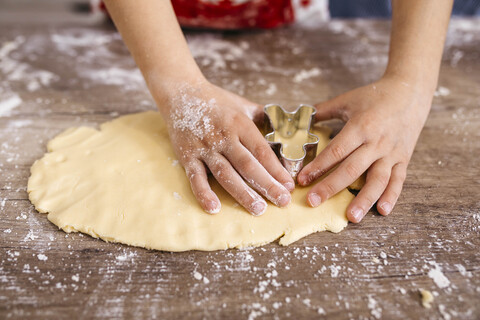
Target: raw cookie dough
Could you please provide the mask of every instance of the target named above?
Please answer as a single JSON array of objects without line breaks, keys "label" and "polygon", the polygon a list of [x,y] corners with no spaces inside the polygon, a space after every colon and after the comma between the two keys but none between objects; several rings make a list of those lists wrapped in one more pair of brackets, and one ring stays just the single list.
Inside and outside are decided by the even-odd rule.
[{"label": "raw cookie dough", "polygon": [[[278,239],[281,245],[287,245],[309,234],[319,231],[339,232],[347,225],[346,208],[354,197],[346,188],[316,209],[308,207],[305,199],[308,188],[297,187],[292,195],[292,203],[286,208],[279,208],[270,203],[264,216],[253,217],[240,206],[212,179],[210,183],[222,202],[221,212],[215,215],[206,214],[196,202],[184,171],[175,159],[164,123],[159,113],[152,111],[125,116],[101,125],[101,130],[84,127],[68,129],[48,143],[49,152],[33,164],[28,185],[29,198],[39,212],[48,213],[48,219],[66,232],[82,232],[107,241],[154,249],[170,251],[201,250],[212,250],[263,245]],[[316,130],[320,140],[318,149],[322,150],[328,142],[328,132]]]},{"label": "raw cookie dough", "polygon": [[303,157],[305,153],[303,146],[308,139],[309,134],[307,130],[297,130],[292,136],[287,138],[282,136],[278,133],[275,133],[274,142],[282,142],[282,152],[285,157],[291,159],[299,159]]}]

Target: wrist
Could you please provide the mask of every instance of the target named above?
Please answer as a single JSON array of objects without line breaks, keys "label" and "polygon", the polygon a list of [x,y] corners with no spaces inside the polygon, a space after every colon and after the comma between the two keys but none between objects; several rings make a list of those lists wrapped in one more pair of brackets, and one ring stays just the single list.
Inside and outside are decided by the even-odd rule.
[{"label": "wrist", "polygon": [[188,72],[172,75],[151,71],[145,75],[145,79],[150,92],[157,104],[159,110],[164,117],[168,115],[173,107],[172,102],[181,95],[185,93],[185,90],[193,91],[193,88],[196,88],[207,85],[209,83],[200,71],[201,70],[189,70]]},{"label": "wrist", "polygon": [[398,68],[387,67],[386,71],[382,77],[384,79],[395,81],[402,85],[410,88],[412,93],[422,97],[431,99],[436,89],[438,78],[435,72],[431,72],[422,70],[421,69],[409,70],[406,67],[401,70]]},{"label": "wrist", "polygon": [[436,89],[437,83],[437,79],[431,79],[428,77],[424,77],[406,73],[402,72],[398,72],[392,71],[387,69],[387,70],[382,77],[381,80],[398,83],[400,85],[409,89],[408,91],[413,95],[417,97],[427,101],[431,100]]},{"label": "wrist", "polygon": [[391,93],[391,97],[402,104],[405,112],[413,112],[421,123],[421,126],[423,126],[431,107],[433,98],[433,90],[424,85],[425,83],[415,81],[410,78],[391,74],[385,74],[380,80],[379,82],[383,82]]}]

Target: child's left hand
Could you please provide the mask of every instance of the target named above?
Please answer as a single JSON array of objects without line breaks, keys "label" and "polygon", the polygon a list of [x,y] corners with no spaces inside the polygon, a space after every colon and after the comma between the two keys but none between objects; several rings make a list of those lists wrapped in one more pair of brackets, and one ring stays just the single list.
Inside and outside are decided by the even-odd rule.
[{"label": "child's left hand", "polygon": [[338,118],[346,122],[344,128],[314,160],[302,169],[298,177],[299,184],[308,185],[338,164],[337,168],[312,188],[307,195],[307,202],[314,208],[351,184],[367,170],[366,183],[347,209],[347,217],[352,222],[358,223],[378,200],[377,209],[383,215],[389,215],[400,194],[406,175],[406,170],[417,140],[428,115],[433,93],[428,89],[423,90],[418,86],[404,82],[400,79],[393,77],[384,77],[379,81],[343,94],[331,100],[316,105],[317,112],[316,121]]}]

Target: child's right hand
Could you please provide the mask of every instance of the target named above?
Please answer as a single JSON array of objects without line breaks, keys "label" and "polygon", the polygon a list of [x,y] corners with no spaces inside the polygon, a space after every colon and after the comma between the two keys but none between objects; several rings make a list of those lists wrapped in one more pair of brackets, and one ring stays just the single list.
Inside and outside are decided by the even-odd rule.
[{"label": "child's right hand", "polygon": [[169,90],[168,97],[164,100],[168,106],[161,109],[167,122],[171,141],[179,161],[183,166],[190,181],[193,192],[202,208],[209,213],[216,213],[220,211],[221,203],[209,185],[207,177],[207,167],[222,187],[253,215],[262,215],[268,206],[259,193],[275,204],[282,207],[288,205],[291,199],[290,193],[295,187],[294,181],[278,160],[276,156],[252,120],[260,117],[263,111],[261,107],[237,95],[213,85],[204,80],[192,86],[184,84],[177,86],[174,90]]}]

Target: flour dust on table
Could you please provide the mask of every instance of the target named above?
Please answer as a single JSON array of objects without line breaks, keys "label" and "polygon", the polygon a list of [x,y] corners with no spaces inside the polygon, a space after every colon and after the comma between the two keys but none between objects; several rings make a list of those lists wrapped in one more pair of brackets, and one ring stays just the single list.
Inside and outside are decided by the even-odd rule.
[{"label": "flour dust on table", "polygon": [[[48,143],[48,152],[33,164],[28,185],[29,198],[39,212],[46,213],[49,220],[66,232],[82,232],[109,242],[118,242],[130,245],[167,251],[210,250],[259,246],[279,239],[280,245],[287,245],[309,234],[320,231],[340,232],[347,225],[346,208],[355,196],[345,189],[315,209],[308,207],[305,200],[308,188],[297,187],[292,195],[292,202],[287,208],[279,208],[270,203],[265,214],[259,217],[254,217],[246,211],[212,179],[211,183],[223,206],[218,214],[212,215],[204,212],[198,204],[190,189],[188,178],[176,159],[168,137],[167,129],[159,113],[151,111],[125,116],[103,124],[99,130],[87,127],[71,128],[60,134]],[[319,152],[328,144],[328,130],[319,128],[314,132],[320,137]]]}]

